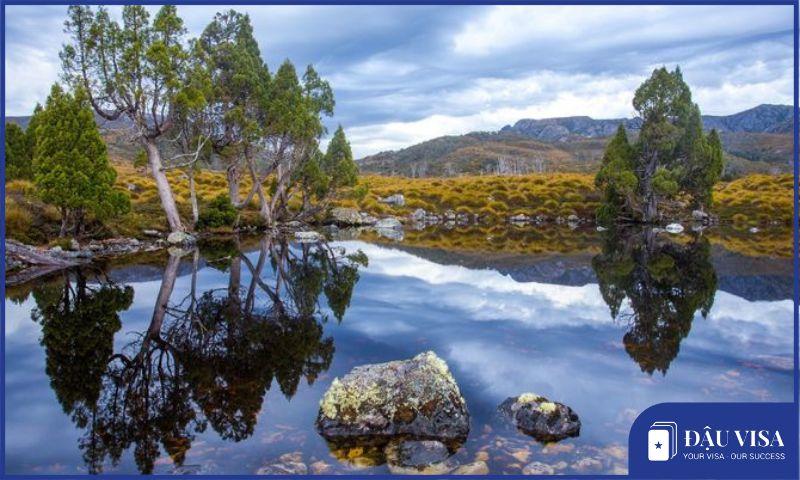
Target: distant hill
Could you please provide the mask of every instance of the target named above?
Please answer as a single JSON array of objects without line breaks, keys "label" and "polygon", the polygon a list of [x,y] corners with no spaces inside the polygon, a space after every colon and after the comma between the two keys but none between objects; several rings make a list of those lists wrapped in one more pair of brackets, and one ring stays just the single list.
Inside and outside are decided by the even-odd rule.
[{"label": "distant hill", "polygon": [[[359,160],[360,169],[365,172],[411,176],[447,176],[484,173],[507,174],[538,172],[592,172],[598,167],[608,137],[622,124],[635,137],[641,125],[641,119],[594,119],[584,116],[543,119],[523,119],[496,132],[474,132],[463,135],[439,137],[396,151],[382,152]],[[720,131],[726,154],[726,175],[730,177],[748,173],[785,173],[791,171],[793,145],[792,134],[792,107],[783,105],[762,105],[728,116],[703,116],[705,129],[715,128]]]}]

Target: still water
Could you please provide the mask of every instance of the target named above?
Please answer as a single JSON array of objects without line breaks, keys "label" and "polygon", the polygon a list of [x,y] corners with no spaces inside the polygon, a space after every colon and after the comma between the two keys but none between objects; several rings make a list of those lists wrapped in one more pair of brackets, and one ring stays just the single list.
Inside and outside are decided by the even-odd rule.
[{"label": "still water", "polygon": [[[470,435],[452,459],[459,464],[485,459],[491,473],[519,474],[532,461],[542,462],[555,473],[626,473],[628,431],[637,414],[654,403],[673,401],[792,401],[792,283],[790,258],[756,254],[760,249],[698,235],[671,236],[646,230],[619,234],[566,231],[542,238],[536,232],[464,231],[409,235],[391,240],[367,233],[340,235],[328,243],[301,244],[268,238],[217,241],[190,252],[164,252],[130,261],[66,272],[7,290],[5,312],[6,470],[15,474],[136,473],[253,473],[268,465],[287,464],[297,473],[388,473],[389,467],[357,450],[332,450],[313,428],[319,400],[332,381],[359,365],[408,358],[430,349],[447,361],[472,415]],[[533,391],[572,407],[582,420],[581,436],[545,446],[505,425],[495,409],[507,397]]]}]

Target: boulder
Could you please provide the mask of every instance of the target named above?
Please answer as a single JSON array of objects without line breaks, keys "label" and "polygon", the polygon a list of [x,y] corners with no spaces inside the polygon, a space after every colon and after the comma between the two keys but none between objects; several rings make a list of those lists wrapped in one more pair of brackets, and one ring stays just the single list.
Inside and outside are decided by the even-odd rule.
[{"label": "boulder", "polygon": [[169,234],[167,238],[167,242],[172,245],[193,245],[196,241],[194,237],[190,234],[185,232],[176,231]]},{"label": "boulder", "polygon": [[403,226],[401,222],[397,218],[393,217],[387,217],[381,219],[374,223],[374,228],[379,229],[387,229],[402,230]]},{"label": "boulder", "polygon": [[693,210],[692,213],[692,217],[695,221],[699,221],[703,222],[708,221],[709,217],[709,215],[701,210]]},{"label": "boulder", "polygon": [[404,195],[397,193],[399,194],[394,194],[387,197],[381,198],[379,200],[380,202],[392,205],[399,206],[404,206],[405,202]]},{"label": "boulder", "polygon": [[363,220],[359,211],[353,208],[342,207],[332,208],[330,215],[333,223],[342,226],[357,226],[363,224]]},{"label": "boulder", "polygon": [[670,223],[665,227],[665,231],[672,234],[679,234],[683,232],[684,228],[681,224],[677,223]]},{"label": "boulder", "polygon": [[511,397],[507,399],[498,407],[498,411],[507,418],[522,432],[541,442],[554,442],[569,437],[579,436],[581,423],[577,414],[569,407],[557,402],[553,402],[542,396],[530,393],[526,393],[515,397]]},{"label": "boulder", "polygon": [[418,208],[413,212],[411,213],[410,218],[415,221],[420,222],[424,221],[427,215],[427,213],[424,209],[420,208]]},{"label": "boulder", "polygon": [[345,441],[355,438],[372,437],[389,438],[393,436],[415,437],[446,442],[463,440],[469,432],[469,414],[464,400],[445,362],[432,352],[424,352],[411,359],[356,367],[341,379],[335,379],[321,400],[316,426],[320,434],[329,441]]}]

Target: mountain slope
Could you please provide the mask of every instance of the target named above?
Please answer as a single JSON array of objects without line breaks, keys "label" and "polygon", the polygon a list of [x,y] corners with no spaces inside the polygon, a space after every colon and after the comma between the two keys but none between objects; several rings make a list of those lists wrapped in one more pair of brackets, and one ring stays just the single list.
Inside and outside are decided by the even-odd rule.
[{"label": "mountain slope", "polygon": [[[496,132],[475,132],[457,136],[440,137],[396,151],[382,152],[359,160],[359,167],[365,172],[416,177],[473,174],[511,174],[537,172],[593,172],[598,166],[607,140],[621,124],[635,137],[641,125],[641,119],[595,119],[585,116],[543,119],[523,119]],[[720,131],[726,155],[726,177],[733,177],[749,173],[785,173],[791,171],[793,146],[792,131],[792,107],[783,105],[761,105],[729,116],[703,116],[705,129],[715,128]]]}]

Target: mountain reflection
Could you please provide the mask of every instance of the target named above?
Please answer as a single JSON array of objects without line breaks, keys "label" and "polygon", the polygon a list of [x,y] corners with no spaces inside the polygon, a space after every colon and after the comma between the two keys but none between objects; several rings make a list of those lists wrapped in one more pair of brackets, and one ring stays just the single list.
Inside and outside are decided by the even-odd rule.
[{"label": "mountain reflection", "polygon": [[663,234],[657,234],[652,227],[633,230],[607,231],[602,252],[593,258],[592,265],[597,276],[601,295],[609,307],[612,318],[629,323],[630,327],[622,339],[626,350],[645,372],[651,374],[656,370],[665,375],[671,363],[678,354],[681,342],[689,333],[696,310],[706,319],[713,305],[717,284],[717,275],[711,262],[709,241],[700,235],[692,235],[689,241],[673,241]]},{"label": "mountain reflection", "polygon": [[[334,352],[333,338],[324,336],[323,323],[328,320],[319,303],[323,293],[336,321],[342,321],[366,257],[361,251],[351,254],[322,242],[291,245],[284,239],[266,237],[260,241],[255,262],[242,253],[237,242],[220,243],[202,251],[210,265],[228,273],[228,288],[197,291],[200,251],[170,250],[148,328],[120,350],[114,352],[114,335],[121,327],[119,313],[129,308],[133,299],[133,288],[114,284],[99,274],[88,280],[86,271],[75,271],[35,288],[33,318],[43,326],[41,342],[46,352],[46,370],[60,404],[83,434],[78,444],[89,472],[100,473],[107,462],[117,466],[123,453],[132,447],[136,464],[141,473],[151,473],[162,448],[178,467],[182,465],[196,435],[210,427],[222,438],[238,442],[252,436],[266,394],[274,380],[286,398],[294,396],[302,379],[311,384],[330,367]],[[177,299],[172,295],[182,262],[191,264],[191,283],[187,296]]]}]

